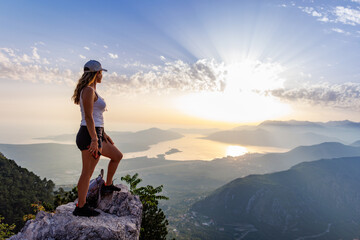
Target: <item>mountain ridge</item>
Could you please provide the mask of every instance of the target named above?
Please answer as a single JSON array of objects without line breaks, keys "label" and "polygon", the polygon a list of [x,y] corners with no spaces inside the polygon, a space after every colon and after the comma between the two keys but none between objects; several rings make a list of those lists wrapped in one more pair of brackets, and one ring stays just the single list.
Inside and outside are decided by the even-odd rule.
[{"label": "mountain ridge", "polygon": [[322,142],[337,141],[345,144],[349,144],[357,140],[360,133],[360,123],[352,122],[348,120],[340,121],[319,122],[301,121],[292,120],[288,121],[275,121],[269,120],[261,123],[256,126],[241,126],[228,130],[217,131],[207,135],[203,138],[224,143],[261,146],[268,146],[289,148],[293,148],[302,145],[309,145],[318,144]]},{"label": "mountain ridge", "polygon": [[[360,224],[360,156],[343,158],[323,159],[311,162],[304,162],[294,166],[288,170],[269,174],[258,174],[236,179],[219,188],[204,199],[194,204],[191,210],[213,219],[217,228],[233,224],[245,224],[252,225],[257,231],[251,232],[246,239],[293,239],[317,234],[323,231],[331,224],[330,234],[326,235],[327,239],[354,238],[360,236],[359,228]],[[241,235],[241,231],[233,229],[228,231],[236,236]],[[351,231],[347,233],[341,230],[346,222]],[[352,220],[356,223],[351,224]]]}]

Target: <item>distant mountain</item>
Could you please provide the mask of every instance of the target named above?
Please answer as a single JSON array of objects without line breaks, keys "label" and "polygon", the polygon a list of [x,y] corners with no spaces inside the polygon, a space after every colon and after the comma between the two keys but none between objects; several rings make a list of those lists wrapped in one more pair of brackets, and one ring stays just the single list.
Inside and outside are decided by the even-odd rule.
[{"label": "distant mountain", "polygon": [[168,130],[170,131],[177,132],[177,133],[184,134],[210,134],[219,131],[219,129],[217,128],[172,128]]},{"label": "distant mountain", "polygon": [[316,133],[312,132],[303,132],[299,131],[295,132],[282,129],[277,131],[259,128],[254,130],[238,130],[222,131],[211,134],[204,138],[207,139],[226,143],[243,145],[266,146],[278,147],[287,148],[293,148],[302,145],[309,145],[318,144],[324,142],[342,142],[341,140],[335,137],[330,137]]},{"label": "distant mountain", "polygon": [[265,171],[270,172],[285,170],[299,163],[308,161],[312,161],[324,158],[351,157],[356,156],[360,156],[360,147],[349,146],[336,142],[326,142],[320,144],[309,146],[301,146],[294,149],[288,152],[284,153],[270,153],[252,160],[250,164],[261,166]]},{"label": "distant mountain", "polygon": [[158,141],[170,140],[180,138],[182,137],[182,135],[178,133],[172,131],[164,130],[157,128],[151,128],[149,129],[148,129],[136,132],[132,134],[135,139],[143,141],[146,139],[149,139],[153,141],[155,140]]},{"label": "distant mountain", "polygon": [[129,152],[135,152],[148,150],[150,145],[156,144],[160,142],[172,140],[182,138],[183,135],[172,131],[164,130],[157,128],[152,128],[136,132],[109,132],[109,136],[111,137],[118,148],[122,150],[124,153]]},{"label": "distant mountain", "polygon": [[269,126],[278,127],[298,127],[319,128],[323,128],[322,124],[317,122],[303,121],[289,120],[291,121],[273,121],[269,120],[263,122],[258,125],[260,127],[271,127]]},{"label": "distant mountain", "polygon": [[76,134],[74,133],[72,134],[64,134],[51,136],[41,137],[37,137],[32,139],[41,140],[48,140],[60,142],[70,142],[75,143],[76,138]]},{"label": "distant mountain", "polygon": [[210,134],[204,138],[212,140],[226,143],[247,145],[280,147],[287,148],[292,148],[303,145],[309,145],[318,144],[324,142],[340,142],[346,144],[348,144],[357,140],[360,133],[360,123],[352,122],[347,120],[343,121],[336,121],[324,123],[319,122],[299,121],[292,120],[290,121],[267,121],[263,122],[257,126],[242,126],[226,131],[220,131]]},{"label": "distant mountain", "polygon": [[263,129],[257,129],[253,130],[235,130],[221,131],[214,133],[213,133],[208,136],[204,138],[207,139],[214,140],[216,141],[229,143],[234,144],[242,144],[251,145],[264,146],[268,146],[272,144],[273,137],[271,133],[271,132],[268,131]]},{"label": "distant mountain", "polygon": [[[135,132],[129,132],[107,131],[105,130],[115,143],[124,153],[129,152],[144,151],[149,149],[149,145],[156,144],[163,141],[167,141],[177,139],[183,137],[183,135],[173,131],[158,129],[160,128],[151,128],[149,129],[143,130]],[[48,140],[61,142],[71,142],[75,145],[76,133],[72,134],[67,134],[37,138],[36,139],[44,140]]]},{"label": "distant mountain", "polygon": [[300,239],[354,239],[360,237],[360,157],[351,157],[313,161],[299,164],[286,171],[263,175],[252,175],[234,180],[218,189],[204,199],[194,204],[192,208],[194,221],[198,223],[194,231],[207,231],[211,233],[206,239],[221,239],[232,236],[228,239]]},{"label": "distant mountain", "polygon": [[338,121],[319,122],[301,121],[294,120],[284,121],[275,121],[270,120],[262,122],[258,125],[259,127],[264,126],[288,127],[310,127],[314,128],[335,127],[343,127],[360,128],[360,123],[358,122],[353,122],[348,120]]},{"label": "distant mountain", "polygon": [[360,140],[356,141],[355,142],[351,144],[351,146],[360,147]]},{"label": "distant mountain", "polygon": [[358,122],[354,122],[347,120],[343,120],[345,121],[330,121],[324,124],[325,126],[336,127],[353,128],[360,128],[360,123]]}]

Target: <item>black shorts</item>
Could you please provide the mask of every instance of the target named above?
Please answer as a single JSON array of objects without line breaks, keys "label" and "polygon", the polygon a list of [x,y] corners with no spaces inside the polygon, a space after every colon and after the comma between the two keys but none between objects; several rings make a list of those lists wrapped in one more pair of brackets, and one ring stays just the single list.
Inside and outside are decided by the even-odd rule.
[{"label": "black shorts", "polygon": [[[78,132],[76,137],[76,141],[77,147],[81,150],[85,150],[89,148],[91,143],[91,137],[88,131],[87,126],[80,126],[80,128]],[[98,140],[98,148],[102,148],[102,142],[104,139],[103,132],[104,134],[104,128],[102,127],[95,127],[96,132]]]}]

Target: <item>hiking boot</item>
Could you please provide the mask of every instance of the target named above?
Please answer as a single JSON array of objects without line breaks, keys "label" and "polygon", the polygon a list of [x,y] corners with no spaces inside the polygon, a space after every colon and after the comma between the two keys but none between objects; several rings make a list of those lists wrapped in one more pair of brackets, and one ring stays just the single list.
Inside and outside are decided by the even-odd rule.
[{"label": "hiking boot", "polygon": [[108,185],[103,184],[102,188],[101,189],[101,193],[102,195],[109,194],[115,191],[121,191],[121,188],[119,188],[113,185],[114,184]]},{"label": "hiking boot", "polygon": [[73,215],[78,216],[87,216],[85,217],[97,216],[101,213],[89,207],[88,203],[85,203],[83,207],[81,207],[81,208],[76,205],[76,207],[73,212]]}]

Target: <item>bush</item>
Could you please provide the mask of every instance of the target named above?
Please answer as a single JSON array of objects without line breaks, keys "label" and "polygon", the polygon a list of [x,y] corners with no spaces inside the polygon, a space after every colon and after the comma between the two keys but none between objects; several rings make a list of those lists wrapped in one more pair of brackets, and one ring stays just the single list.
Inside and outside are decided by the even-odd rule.
[{"label": "bush", "polygon": [[164,213],[162,209],[158,208],[158,200],[168,200],[168,197],[161,195],[156,195],[162,191],[163,185],[159,186],[155,188],[152,186],[148,185],[145,187],[137,187],[137,185],[143,180],[139,178],[137,173],[131,177],[129,174],[124,177],[120,178],[130,185],[130,192],[135,195],[138,195],[143,205],[142,220],[141,228],[140,233],[140,240],[165,240],[168,233],[167,228],[168,222]]},{"label": "bush", "polygon": [[15,228],[16,227],[15,224],[13,224],[9,226],[8,224],[4,223],[1,222],[4,220],[4,219],[5,218],[0,216],[0,240],[3,240],[10,237],[10,236],[14,235],[14,233],[13,231]]}]

